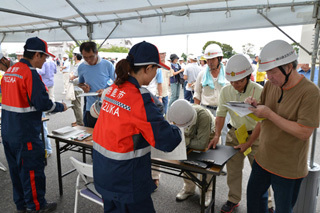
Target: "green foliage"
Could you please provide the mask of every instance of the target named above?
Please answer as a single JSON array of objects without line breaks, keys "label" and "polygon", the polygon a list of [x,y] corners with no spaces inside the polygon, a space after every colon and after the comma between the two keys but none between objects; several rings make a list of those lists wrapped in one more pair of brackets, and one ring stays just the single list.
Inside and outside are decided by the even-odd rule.
[{"label": "green foliage", "polygon": [[299,54],[299,45],[298,47],[297,42],[296,44],[295,42],[291,44],[296,52],[297,54],[298,56]]},{"label": "green foliage", "polygon": [[216,44],[220,46],[223,52],[223,58],[230,58],[232,56],[236,54],[236,53],[230,45],[222,43],[215,41],[208,41],[203,47],[203,54],[205,50],[208,45],[212,44]]},{"label": "green foliage", "polygon": [[99,51],[102,52],[111,52],[124,53],[128,53],[129,51],[129,49],[124,47],[113,46],[110,48],[100,48]]},{"label": "green foliage", "polygon": [[8,54],[9,59],[10,58],[14,58],[17,59],[17,57],[16,53],[10,53],[12,54]]},{"label": "green foliage", "polygon": [[184,58],[184,61],[187,61],[187,56],[184,52],[183,54],[182,52],[181,57]]},{"label": "green foliage", "polygon": [[242,45],[243,50],[243,54],[247,54],[248,55],[252,58],[253,58],[255,57],[254,48],[255,47],[254,44],[250,43],[246,43],[248,44]]}]

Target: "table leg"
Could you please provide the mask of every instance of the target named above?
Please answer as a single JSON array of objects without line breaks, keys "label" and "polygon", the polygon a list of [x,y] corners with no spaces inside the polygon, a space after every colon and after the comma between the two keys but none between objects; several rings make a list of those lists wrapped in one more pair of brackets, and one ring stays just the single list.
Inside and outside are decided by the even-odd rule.
[{"label": "table leg", "polygon": [[60,148],[60,144],[58,140],[59,139],[55,139],[56,147],[57,163],[58,175],[59,191],[61,197],[63,194],[62,178],[61,163]]},{"label": "table leg", "polygon": [[86,150],[83,146],[82,150],[83,162],[86,163]]},{"label": "table leg", "polygon": [[212,181],[213,186],[212,187],[212,202],[211,209],[211,213],[214,213],[215,211],[215,197],[216,183],[216,177],[214,174]]},{"label": "table leg", "polygon": [[204,213],[205,211],[205,196],[207,184],[206,183],[206,179],[207,175],[206,174],[202,174],[201,187],[201,213]]}]

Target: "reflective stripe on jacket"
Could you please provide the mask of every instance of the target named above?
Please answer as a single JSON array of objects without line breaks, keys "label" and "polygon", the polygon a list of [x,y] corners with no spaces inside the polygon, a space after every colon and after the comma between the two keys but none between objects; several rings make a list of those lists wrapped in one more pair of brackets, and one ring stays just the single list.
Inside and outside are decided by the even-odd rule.
[{"label": "reflective stripe on jacket", "polygon": [[32,139],[36,138],[38,139],[40,134],[42,123],[41,124],[42,111],[63,111],[64,107],[61,103],[54,103],[50,100],[45,87],[40,76],[27,60],[22,59],[17,63],[8,69],[4,75],[1,82],[2,96],[2,116],[1,120],[2,124],[2,136],[4,140],[12,142],[32,141]]},{"label": "reflective stripe on jacket", "polygon": [[102,195],[104,199],[115,200],[124,203],[132,203],[144,200],[148,196],[154,191],[155,185],[152,180],[151,175],[150,145],[163,151],[171,151],[180,143],[181,139],[180,131],[177,126],[171,125],[165,121],[162,114],[153,102],[147,89],[141,88],[135,78],[129,76],[129,80],[119,87],[114,84],[109,87],[104,98],[99,117],[95,126],[93,134],[93,162],[94,180],[97,191]]}]

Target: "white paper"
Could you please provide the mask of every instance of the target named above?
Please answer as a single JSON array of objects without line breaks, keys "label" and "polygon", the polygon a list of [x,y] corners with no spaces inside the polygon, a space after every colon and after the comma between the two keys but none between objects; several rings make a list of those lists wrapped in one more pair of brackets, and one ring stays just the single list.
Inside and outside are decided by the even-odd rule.
[{"label": "white paper", "polygon": [[153,147],[151,147],[151,158],[157,158],[169,160],[185,160],[187,159],[186,148],[184,133],[184,131],[181,127],[180,129],[182,133],[182,140],[178,146],[171,152],[165,152],[158,150]]},{"label": "white paper", "polygon": [[65,127],[60,128],[52,131],[52,133],[57,134],[64,134],[69,133],[75,130],[73,127],[69,126],[65,126]]},{"label": "white paper", "polygon": [[77,96],[77,97],[81,97],[92,96],[98,96],[99,93],[93,92],[89,92],[87,93],[82,93]]},{"label": "white paper", "polygon": [[228,102],[228,103],[223,106],[225,106],[236,113],[241,117],[243,117],[253,112],[248,108],[252,107],[254,106],[250,106],[252,105],[241,103],[232,103]]},{"label": "white paper", "polygon": [[52,131],[53,134],[58,135],[59,135],[59,137],[67,139],[75,136],[76,135],[80,134],[80,133],[84,132],[84,130],[80,130],[72,127],[70,126],[65,126],[67,127],[63,127]]}]

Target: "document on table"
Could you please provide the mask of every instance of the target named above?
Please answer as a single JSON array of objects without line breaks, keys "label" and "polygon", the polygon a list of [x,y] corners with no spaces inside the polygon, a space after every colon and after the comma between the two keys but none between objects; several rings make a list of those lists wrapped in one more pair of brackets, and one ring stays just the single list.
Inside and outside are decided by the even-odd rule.
[{"label": "document on table", "polygon": [[157,158],[169,160],[185,160],[187,159],[186,148],[184,133],[184,131],[181,127],[180,129],[182,133],[182,140],[178,146],[171,152],[164,152],[160,150],[158,150],[153,147],[151,147],[151,158]]},{"label": "document on table", "polygon": [[93,92],[89,92],[87,93],[82,93],[77,96],[77,97],[81,97],[92,96],[98,96],[99,93]]},{"label": "document on table", "polygon": [[76,129],[70,126],[65,126],[67,127],[63,127],[52,131],[53,134],[58,135],[63,138],[68,139],[74,137],[74,136],[84,132],[86,131],[82,130]]}]

